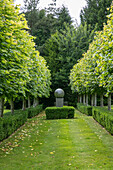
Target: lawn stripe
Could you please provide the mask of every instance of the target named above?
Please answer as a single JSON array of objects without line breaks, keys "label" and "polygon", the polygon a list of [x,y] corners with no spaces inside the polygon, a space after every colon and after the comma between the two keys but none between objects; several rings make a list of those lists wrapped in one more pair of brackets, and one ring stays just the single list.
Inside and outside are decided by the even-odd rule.
[{"label": "lawn stripe", "polygon": [[[22,127],[15,134],[15,135],[10,138],[3,141],[1,145],[0,156],[1,154],[0,162],[0,166],[4,170],[12,170],[16,168],[18,170],[24,169],[49,170],[58,170],[89,169],[113,169],[113,136],[112,136],[96,122],[92,118],[82,114],[80,112],[76,111],[75,115],[75,119],[48,120],[45,119],[45,115],[43,114],[31,119]],[[3,147],[6,148],[14,148],[7,154],[3,151]],[[13,147],[13,145],[19,145],[17,147]]]}]

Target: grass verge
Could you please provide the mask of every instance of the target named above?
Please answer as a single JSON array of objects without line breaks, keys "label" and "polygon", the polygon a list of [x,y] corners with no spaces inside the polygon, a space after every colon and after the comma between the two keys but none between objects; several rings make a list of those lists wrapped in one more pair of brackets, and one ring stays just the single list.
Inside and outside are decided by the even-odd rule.
[{"label": "grass verge", "polygon": [[92,118],[82,114],[76,110],[75,115],[75,119],[46,120],[44,112],[41,114],[31,119],[29,119],[27,123],[23,126],[14,134],[10,137],[2,142],[0,145],[0,167],[2,167],[2,170],[7,170],[5,169],[11,170],[15,169],[20,170],[36,169],[41,170],[60,170],[87,169],[95,169],[99,170],[111,169],[113,168],[113,137],[103,128],[96,122]]}]

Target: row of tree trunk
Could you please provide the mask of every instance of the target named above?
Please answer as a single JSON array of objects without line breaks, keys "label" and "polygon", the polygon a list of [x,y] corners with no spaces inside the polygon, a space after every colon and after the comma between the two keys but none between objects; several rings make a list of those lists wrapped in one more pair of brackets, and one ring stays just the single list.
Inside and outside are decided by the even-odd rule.
[{"label": "row of tree trunk", "polygon": [[[0,117],[3,117],[4,107],[4,99],[2,96],[0,99]],[[11,113],[14,114],[14,99],[12,98],[11,97],[10,102]],[[35,106],[39,105],[39,99],[38,98],[34,98],[33,105],[33,107],[37,107]],[[26,100],[27,99],[23,98],[22,110],[25,110],[26,108]],[[32,107],[31,106],[30,96],[28,96],[28,108]]]},{"label": "row of tree trunk", "polygon": [[[87,94],[83,94],[85,95],[80,95],[79,98],[79,102],[87,105],[88,106],[89,105],[88,101],[89,95]],[[95,94],[91,95],[91,100],[90,105],[93,106],[97,106],[97,93],[93,93]],[[111,110],[111,94],[109,94],[108,97],[108,110]],[[100,106],[103,107],[104,105],[104,101],[103,94],[101,94],[100,97]]]}]

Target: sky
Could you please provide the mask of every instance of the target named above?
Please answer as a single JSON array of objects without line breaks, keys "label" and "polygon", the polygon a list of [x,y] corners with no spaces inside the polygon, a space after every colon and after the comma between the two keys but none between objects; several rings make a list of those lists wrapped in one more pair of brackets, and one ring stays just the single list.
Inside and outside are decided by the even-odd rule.
[{"label": "sky", "polygon": [[[69,11],[71,16],[73,19],[74,20],[76,19],[79,25],[80,23],[80,12],[83,7],[85,7],[86,3],[86,1],[84,0],[58,0],[56,1],[58,5],[58,7],[59,7],[63,5],[68,8]],[[49,4],[53,1],[51,0],[40,0],[40,3],[38,4],[38,8],[44,8],[48,6],[48,4]],[[15,0],[15,4],[21,4],[21,5],[23,4],[23,0]]]}]

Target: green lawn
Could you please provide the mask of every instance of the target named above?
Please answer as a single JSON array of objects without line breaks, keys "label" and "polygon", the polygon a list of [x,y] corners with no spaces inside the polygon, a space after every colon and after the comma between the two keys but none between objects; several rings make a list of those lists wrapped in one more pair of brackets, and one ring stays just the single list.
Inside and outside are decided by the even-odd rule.
[{"label": "green lawn", "polygon": [[80,113],[80,112],[76,111],[75,115],[75,119],[51,120],[45,120],[45,114],[43,113],[36,117],[28,120],[28,122],[22,127],[13,135],[9,138],[3,141],[0,146],[0,167],[2,167],[2,170],[21,170],[25,169],[26,170],[30,169],[43,170],[71,170],[78,169],[85,170],[89,169],[98,170],[102,169],[105,170],[113,170],[113,137],[107,132],[99,124],[94,121],[92,117],[89,117]]}]

